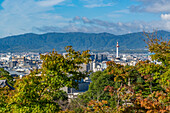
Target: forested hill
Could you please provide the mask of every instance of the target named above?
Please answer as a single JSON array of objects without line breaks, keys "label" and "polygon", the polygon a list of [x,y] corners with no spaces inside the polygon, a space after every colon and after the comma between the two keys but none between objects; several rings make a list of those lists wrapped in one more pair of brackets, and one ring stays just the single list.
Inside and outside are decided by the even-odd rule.
[{"label": "forested hill", "polygon": [[[116,43],[118,41],[119,41],[120,49],[145,49],[146,44],[143,40],[144,36],[143,32],[133,33],[122,35],[117,35],[106,33],[85,33],[75,32],[73,33],[52,33],[40,34],[36,34],[30,33],[21,35],[13,36],[2,38],[0,40],[0,52],[29,52],[27,51],[41,52],[52,51],[52,49],[54,49],[58,51],[60,51],[64,50],[64,47],[69,45],[73,46],[74,49],[79,50],[88,50],[86,49],[93,50],[110,50],[115,49]],[[158,31],[157,34],[165,39],[169,39],[170,35],[170,32],[164,31]]]}]

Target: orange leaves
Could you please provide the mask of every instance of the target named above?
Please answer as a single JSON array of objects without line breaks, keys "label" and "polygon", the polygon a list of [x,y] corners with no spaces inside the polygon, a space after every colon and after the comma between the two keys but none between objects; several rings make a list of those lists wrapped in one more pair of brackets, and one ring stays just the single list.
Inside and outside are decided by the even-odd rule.
[{"label": "orange leaves", "polygon": [[108,102],[104,100],[102,100],[103,105],[104,104],[108,104]]},{"label": "orange leaves", "polygon": [[[164,41],[161,38],[157,37],[157,36],[156,32],[152,34],[145,34],[148,39],[146,42],[150,51],[151,52],[155,54],[151,55],[152,59],[153,60],[162,62],[159,64],[152,63],[148,60],[146,61],[142,61],[138,62],[135,66],[124,66],[114,63],[116,62],[111,61],[107,62],[107,69],[104,71],[108,74],[109,74],[113,75],[115,84],[113,85],[114,87],[110,86],[106,86],[104,90],[105,91],[109,91],[111,96],[111,98],[115,99],[114,105],[113,109],[117,112],[129,113],[132,112],[139,113],[137,112],[148,113],[169,113],[170,111],[170,64],[170,40]],[[97,112],[102,112],[103,109],[99,109],[102,104],[99,104],[98,101],[92,101],[90,105],[93,106],[92,110],[101,110]],[[96,105],[98,107],[93,107]]]},{"label": "orange leaves", "polygon": [[165,65],[167,66],[169,65],[168,61],[170,54],[170,40],[162,40],[162,37],[159,37],[158,38],[157,33],[155,33],[155,32],[150,35],[148,35],[148,34],[144,32],[145,35],[147,39],[145,42],[146,42],[147,45],[148,43],[148,48],[150,51],[151,52],[156,54],[152,55],[151,54],[152,60],[157,60],[162,62],[164,66]]},{"label": "orange leaves", "polygon": [[112,97],[114,92],[115,93],[116,92],[114,87],[112,86],[106,86],[104,90],[105,91],[109,91],[109,92]]},{"label": "orange leaves", "polygon": [[88,107],[86,108],[85,109],[86,112],[98,112],[107,113],[111,113],[111,111],[112,111],[110,107],[107,106],[108,102],[104,100],[100,101],[92,100],[88,103]]},{"label": "orange leaves", "polygon": [[141,108],[139,109],[143,108],[146,110],[143,110],[147,112],[148,113],[152,112],[150,113],[157,112],[155,113],[159,112],[164,113],[168,113],[170,106],[170,100],[167,98],[169,98],[167,94],[162,92],[156,91],[158,92],[154,92],[147,97],[148,98],[143,98],[142,95],[138,94],[136,94],[137,98],[134,104],[136,104],[136,107],[138,104]]}]

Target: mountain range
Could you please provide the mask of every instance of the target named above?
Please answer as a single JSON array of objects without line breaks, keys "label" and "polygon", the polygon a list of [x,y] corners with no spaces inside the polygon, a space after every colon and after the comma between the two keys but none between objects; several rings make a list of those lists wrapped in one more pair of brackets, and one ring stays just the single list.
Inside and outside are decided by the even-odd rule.
[{"label": "mountain range", "polygon": [[[88,33],[76,32],[72,32],[70,33],[53,33],[39,34],[29,33],[20,35],[10,36],[3,38],[0,39],[0,52],[30,52],[28,51],[37,52],[46,52],[51,51],[54,49],[58,51],[63,51],[65,46],[71,45],[76,50],[111,50],[115,49],[117,41],[119,42],[119,47],[121,50],[134,49],[146,49],[146,43],[142,40],[146,39],[146,38],[143,32],[132,33],[121,35],[116,35],[108,33]],[[170,38],[170,32],[164,31],[157,31],[157,33],[158,37],[162,36],[163,39],[166,40]]]}]

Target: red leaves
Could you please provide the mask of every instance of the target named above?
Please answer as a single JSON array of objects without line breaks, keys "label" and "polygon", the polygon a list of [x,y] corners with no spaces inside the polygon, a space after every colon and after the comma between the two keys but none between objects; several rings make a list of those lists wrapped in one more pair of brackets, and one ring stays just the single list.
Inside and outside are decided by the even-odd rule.
[{"label": "red leaves", "polygon": [[115,88],[111,86],[106,86],[104,90],[105,91],[109,91],[110,95],[113,96],[114,94],[113,93],[115,92]]},{"label": "red leaves", "polygon": [[170,109],[169,100],[166,99],[168,99],[168,95],[165,93],[157,91],[158,92],[154,92],[151,94],[146,98],[142,98],[140,94],[140,97],[139,95],[135,102],[136,105],[140,105],[142,107],[140,108],[145,108],[145,111],[148,113],[152,112],[156,112],[167,113]]}]

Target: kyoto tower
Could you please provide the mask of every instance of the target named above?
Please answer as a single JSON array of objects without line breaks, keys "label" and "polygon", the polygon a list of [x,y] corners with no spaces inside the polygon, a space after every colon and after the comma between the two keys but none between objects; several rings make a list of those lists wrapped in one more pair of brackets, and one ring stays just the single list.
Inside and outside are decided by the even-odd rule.
[{"label": "kyoto tower", "polygon": [[118,42],[117,40],[116,51],[116,58],[119,58],[118,53],[118,49],[119,47]]}]

